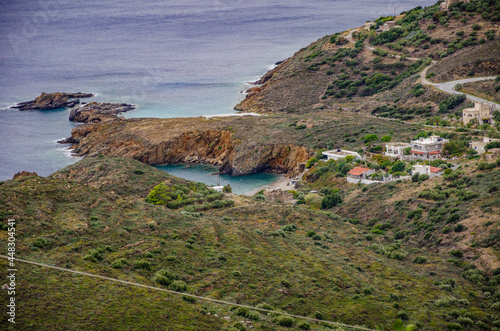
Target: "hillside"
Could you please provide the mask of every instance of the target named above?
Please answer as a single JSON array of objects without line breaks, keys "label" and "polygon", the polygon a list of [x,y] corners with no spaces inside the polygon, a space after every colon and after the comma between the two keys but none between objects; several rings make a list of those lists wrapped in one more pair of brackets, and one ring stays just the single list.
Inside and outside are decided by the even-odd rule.
[{"label": "hillside", "polygon": [[[480,271],[465,277],[461,258],[448,262],[448,253],[404,240],[395,240],[390,235],[368,235],[364,218],[358,223],[350,220],[361,211],[338,209],[339,214],[349,214],[349,219],[327,212],[263,202],[256,198],[234,197],[235,206],[198,212],[191,208],[173,209],[145,202],[146,194],[157,181],[181,188],[192,184],[171,177],[160,171],[135,161],[119,158],[95,157],[86,159],[47,178],[29,176],[0,183],[1,219],[17,218],[17,254],[25,259],[160,287],[158,272],[165,269],[178,284],[187,284],[181,291],[236,303],[280,309],[289,313],[370,327],[391,325],[396,317],[416,323],[423,330],[441,329],[466,322],[488,327],[495,323],[498,276]],[[228,330],[238,322],[251,323],[256,330],[283,329],[276,318],[197,300],[193,302],[153,291],[120,285],[19,263],[19,314],[16,330],[32,328],[47,329],[64,325],[70,329],[94,327],[101,329],[121,327],[136,329],[149,325],[154,328]],[[372,214],[377,217],[393,218],[394,228],[400,220],[396,210]],[[353,193],[352,201],[343,208],[355,208],[362,196]],[[5,254],[7,232],[1,230],[2,254]],[[371,196],[386,188],[379,187],[365,193]],[[405,195],[406,187],[397,187],[397,195]],[[485,180],[499,177],[497,171],[488,174]],[[311,330],[322,330],[326,327],[312,323]],[[130,195],[126,183],[130,183],[135,193]],[[2,291],[2,302],[7,299],[6,292]],[[295,327],[307,325],[296,320]],[[492,214],[498,210],[494,204]]]},{"label": "hillside", "polygon": [[[468,3],[453,4],[448,11],[442,11],[438,4],[424,8],[419,7],[395,17],[379,17],[370,29],[358,28],[324,37],[302,49],[263,77],[257,84],[262,84],[249,90],[246,99],[236,106],[235,110],[268,113],[280,112],[293,113],[308,113],[320,109],[340,109],[355,111],[371,112],[377,107],[390,105],[395,109],[394,113],[404,114],[395,117],[407,120],[417,117],[427,117],[457,112],[459,107],[439,112],[439,105],[448,98],[446,94],[418,84],[418,73],[433,61],[437,62],[428,72],[431,79],[438,81],[486,75],[496,75],[500,73],[498,50],[498,36],[500,29],[497,22],[500,9],[497,1],[478,0]],[[378,27],[391,20],[395,20],[397,26],[382,32],[377,32]]]}]

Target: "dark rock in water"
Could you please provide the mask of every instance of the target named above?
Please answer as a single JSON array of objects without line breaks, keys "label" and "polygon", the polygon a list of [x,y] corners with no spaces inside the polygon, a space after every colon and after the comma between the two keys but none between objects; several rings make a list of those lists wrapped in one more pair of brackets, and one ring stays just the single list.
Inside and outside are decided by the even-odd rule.
[{"label": "dark rock in water", "polygon": [[57,143],[62,144],[74,144],[78,142],[79,141],[76,141],[73,137],[69,137],[69,138],[62,139],[57,141]]},{"label": "dark rock in water", "polygon": [[21,111],[36,110],[45,110],[61,108],[68,107],[73,107],[81,102],[80,101],[79,98],[88,98],[94,95],[90,93],[80,93],[82,92],[72,93],[57,92],[55,93],[43,93],[39,96],[33,100],[19,103],[11,108],[18,109]]},{"label": "dark rock in water", "polygon": [[79,107],[73,108],[70,113],[69,120],[73,122],[80,122],[82,123],[103,121],[101,120],[105,117],[116,117],[117,114],[135,109],[134,105],[123,103],[100,103],[92,102]]}]

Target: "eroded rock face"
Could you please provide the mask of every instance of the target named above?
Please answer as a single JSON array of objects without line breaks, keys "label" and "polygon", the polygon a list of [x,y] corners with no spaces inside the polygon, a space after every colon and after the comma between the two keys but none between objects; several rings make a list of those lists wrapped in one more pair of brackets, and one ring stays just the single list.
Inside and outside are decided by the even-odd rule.
[{"label": "eroded rock face", "polygon": [[36,110],[45,110],[61,108],[68,107],[73,107],[80,103],[79,98],[88,98],[94,95],[90,93],[83,93],[79,92],[75,93],[55,92],[57,93],[43,93],[39,96],[33,100],[19,103],[15,106],[11,107],[21,111]]},{"label": "eroded rock face", "polygon": [[134,105],[123,103],[102,103],[92,102],[79,107],[76,107],[71,110],[69,117],[69,121],[75,122],[86,123],[90,121],[101,121],[103,116],[109,115],[112,116],[135,109]]},{"label": "eroded rock face", "polygon": [[[94,156],[100,154],[129,157],[151,165],[179,163],[192,163],[209,164],[219,167],[219,172],[239,176],[264,171],[279,173],[295,173],[298,164],[307,161],[312,154],[304,147],[282,144],[258,144],[251,139],[245,140],[235,139],[233,132],[226,130],[207,127],[206,123],[196,119],[134,119],[126,120],[118,118],[112,121],[104,122],[88,123],[73,129],[71,139],[75,153],[81,156]],[[179,125],[181,120],[186,121]]]}]

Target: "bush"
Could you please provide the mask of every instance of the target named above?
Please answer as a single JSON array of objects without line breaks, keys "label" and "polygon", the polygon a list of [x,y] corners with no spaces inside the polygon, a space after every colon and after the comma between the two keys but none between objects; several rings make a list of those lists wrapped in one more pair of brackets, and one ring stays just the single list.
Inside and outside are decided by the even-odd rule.
[{"label": "bush", "polygon": [[318,158],[316,157],[314,157],[310,159],[306,162],[306,168],[311,168],[314,164],[318,162]]},{"label": "bush", "polygon": [[122,269],[126,264],[127,266],[128,262],[125,258],[121,258],[114,260],[111,265],[112,267],[118,269]]},{"label": "bush", "polygon": [[40,248],[41,249],[49,247],[51,244],[50,240],[49,240],[45,238],[39,237],[32,243],[32,247]]},{"label": "bush", "polygon": [[311,325],[308,323],[304,321],[303,322],[299,322],[297,325],[298,328],[302,330],[310,330]]},{"label": "bush", "polygon": [[150,270],[150,262],[143,260],[138,260],[134,262],[134,269],[141,269]]},{"label": "bush", "polygon": [[183,292],[187,291],[187,284],[183,281],[175,280],[169,285],[169,289],[176,292]]},{"label": "bush", "polygon": [[482,28],[481,25],[477,24],[473,24],[472,27],[473,30],[476,31],[480,30]]},{"label": "bush", "polygon": [[169,271],[164,269],[160,269],[162,270],[157,271],[154,279],[156,283],[167,286],[171,284],[177,277]]},{"label": "bush", "polygon": [[333,195],[325,196],[323,199],[321,203],[321,209],[330,209],[342,203],[342,197],[338,194],[331,194]]},{"label": "bush", "polygon": [[417,256],[412,262],[416,264],[425,264],[427,262],[426,257],[422,256]]},{"label": "bush", "polygon": [[281,315],[276,317],[271,320],[276,324],[280,326],[288,327],[292,327],[294,324],[294,320],[292,317],[288,316]]},{"label": "bush", "polygon": [[101,254],[98,250],[92,249],[90,250],[89,250],[88,254],[83,257],[84,260],[87,260],[95,263],[103,260],[103,258]]},{"label": "bush", "polygon": [[454,257],[461,258],[463,257],[463,252],[460,250],[451,250],[450,253],[450,255]]}]

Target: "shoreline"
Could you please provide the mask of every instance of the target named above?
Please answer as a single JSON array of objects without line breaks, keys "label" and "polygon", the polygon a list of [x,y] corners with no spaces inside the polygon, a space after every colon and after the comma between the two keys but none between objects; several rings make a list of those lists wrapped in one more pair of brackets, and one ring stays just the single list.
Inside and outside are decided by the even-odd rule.
[{"label": "shoreline", "polygon": [[278,178],[270,184],[268,185],[264,185],[245,193],[241,194],[242,195],[251,197],[252,196],[263,190],[273,191],[274,190],[280,189],[284,191],[290,190],[293,189],[293,186],[289,185],[291,179],[285,175],[280,175],[280,177]]}]

